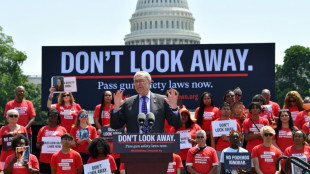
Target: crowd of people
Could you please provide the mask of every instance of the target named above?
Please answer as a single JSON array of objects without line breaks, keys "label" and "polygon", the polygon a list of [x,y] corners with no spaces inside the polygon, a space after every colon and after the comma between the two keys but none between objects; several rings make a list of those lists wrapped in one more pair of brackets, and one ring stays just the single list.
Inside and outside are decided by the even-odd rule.
[{"label": "crowd of people", "polygon": [[[104,160],[108,161],[110,173],[126,173],[125,166],[120,159],[120,154],[114,153],[112,140],[108,140],[102,137],[103,133],[102,126],[109,126],[114,129],[125,127],[125,133],[143,133],[137,122],[137,114],[153,112],[156,120],[150,133],[171,133],[188,134],[188,141],[191,147],[181,148],[179,153],[173,153],[173,160],[169,163],[167,173],[172,174],[188,173],[192,174],[223,173],[280,173],[284,171],[284,159],[276,169],[276,161],[281,156],[292,156],[305,157],[310,164],[310,149],[308,145],[310,129],[309,122],[310,114],[310,98],[306,96],[303,100],[297,91],[289,91],[286,95],[282,109],[278,104],[270,100],[271,95],[269,89],[263,89],[260,94],[255,95],[247,108],[241,101],[243,91],[238,87],[233,90],[227,90],[223,97],[223,104],[217,108],[214,104],[214,99],[211,93],[205,91],[200,98],[199,105],[193,114],[183,105],[178,106],[178,92],[172,89],[164,96],[150,92],[151,77],[147,72],[141,71],[136,73],[133,79],[135,88],[138,94],[124,100],[122,91],[112,92],[107,90],[103,94],[101,104],[95,106],[94,119],[94,126],[90,124],[88,113],[75,101],[72,93],[68,92],[59,93],[57,104],[52,103],[56,89],[52,87],[47,101],[48,113],[48,125],[42,127],[37,135],[32,135],[31,126],[35,119],[34,105],[24,98],[25,88],[19,85],[15,90],[16,98],[6,104],[4,115],[8,124],[1,127],[0,134],[0,144],[2,144],[0,169],[2,173],[41,173],[45,174],[68,173],[83,173],[83,165]],[[251,152],[251,170],[230,170],[224,167],[224,156],[226,152],[238,153]],[[229,135],[223,134],[219,136],[213,135],[212,122],[227,120],[236,120],[236,130],[232,130]],[[28,159],[20,162],[15,149],[28,146],[30,150],[34,148],[40,149],[39,161],[35,155],[30,154]],[[58,140],[61,145],[57,151],[48,152],[46,147],[50,143],[48,139]],[[32,136],[37,136],[36,146],[31,148]]]}]

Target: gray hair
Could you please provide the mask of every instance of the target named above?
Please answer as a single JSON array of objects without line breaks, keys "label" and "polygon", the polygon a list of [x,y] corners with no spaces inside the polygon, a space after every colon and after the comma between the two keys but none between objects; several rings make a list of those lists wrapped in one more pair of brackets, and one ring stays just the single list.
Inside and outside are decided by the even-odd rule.
[{"label": "gray hair", "polygon": [[151,81],[152,80],[150,74],[148,72],[144,71],[140,71],[136,72],[133,78],[134,82],[136,77],[138,74],[141,74],[146,77],[147,80]]},{"label": "gray hair", "polygon": [[236,93],[236,92],[240,92],[241,96],[242,94],[242,89],[241,91],[240,87],[236,87],[233,92]]},{"label": "gray hair", "polygon": [[7,113],[6,117],[8,117],[12,114],[17,114],[19,117],[19,114],[17,110],[15,109],[11,109],[7,111]]},{"label": "gray hair", "polygon": [[268,89],[263,89],[261,93],[262,94],[266,94],[270,95],[270,90]]},{"label": "gray hair", "polygon": [[206,132],[202,129],[201,129],[196,132],[196,136],[197,138],[197,134],[201,133],[205,136],[203,137],[206,137]]}]

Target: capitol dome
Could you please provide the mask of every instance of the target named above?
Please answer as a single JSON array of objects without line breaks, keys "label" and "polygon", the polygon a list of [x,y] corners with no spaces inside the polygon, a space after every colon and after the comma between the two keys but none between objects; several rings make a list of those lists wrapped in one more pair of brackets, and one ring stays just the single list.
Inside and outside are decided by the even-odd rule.
[{"label": "capitol dome", "polygon": [[193,18],[192,14],[189,10],[187,0],[138,0],[135,13],[132,16],[130,20],[131,26],[131,33],[126,35],[124,40],[126,45],[158,45],[181,44],[200,44],[200,35],[194,32],[194,23],[195,19]]}]

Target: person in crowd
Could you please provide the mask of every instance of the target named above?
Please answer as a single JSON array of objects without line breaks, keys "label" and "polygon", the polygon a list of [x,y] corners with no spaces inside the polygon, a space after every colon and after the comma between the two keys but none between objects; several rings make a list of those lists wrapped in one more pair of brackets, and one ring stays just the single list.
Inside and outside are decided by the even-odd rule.
[{"label": "person in crowd", "polygon": [[284,110],[281,110],[279,114],[279,119],[277,123],[277,127],[275,129],[275,136],[272,143],[273,143],[274,146],[280,149],[282,153],[283,153],[286,148],[294,144],[292,136],[294,131],[298,129],[294,126],[294,124],[291,115],[288,109]]},{"label": "person in crowd", "polygon": [[[284,156],[286,156],[291,157],[289,156],[303,157],[307,158],[307,162],[310,163],[310,145],[309,147],[306,141],[307,138],[305,133],[301,130],[297,130],[293,132],[293,138],[294,144],[286,148],[284,152]],[[282,163],[283,166],[285,164],[285,160],[283,160]],[[291,169],[286,173],[292,173]]]},{"label": "person in crowd", "polygon": [[247,150],[241,147],[240,146],[240,145],[242,141],[242,136],[240,132],[238,131],[233,130],[230,132],[229,139],[230,143],[230,147],[227,148],[223,150],[220,157],[221,169],[221,174],[232,173],[242,173],[240,172],[246,173],[250,173],[250,171],[248,172],[241,170],[235,170],[225,169],[224,166],[224,157],[225,153],[241,153],[248,152]]},{"label": "person in crowd", "polygon": [[75,125],[71,130],[70,134],[75,137],[72,142],[72,146],[71,146],[75,151],[79,152],[82,158],[83,164],[86,164],[89,157],[89,152],[87,149],[88,145],[90,144],[93,139],[97,138],[97,133],[96,128],[92,126],[89,122],[88,114],[86,110],[82,109],[78,114],[78,118],[76,120]]},{"label": "person in crowd", "polygon": [[[83,170],[83,163],[80,154],[74,150],[70,148],[71,144],[72,144],[73,138],[71,134],[67,133],[65,133],[65,134],[61,136],[61,140],[62,148],[61,150],[52,155],[51,162],[51,170],[52,174],[65,174],[63,173],[72,174],[82,174]],[[63,165],[58,165],[61,164]]]},{"label": "person in crowd", "polygon": [[61,119],[59,111],[55,109],[50,109],[52,110],[49,110],[47,115],[48,117],[48,125],[42,127],[39,131],[37,136],[37,140],[36,147],[39,149],[41,149],[40,154],[39,162],[40,166],[40,172],[46,174],[51,174],[51,169],[50,165],[52,154],[53,153],[48,153],[42,152],[42,147],[44,143],[43,138],[52,137],[60,137],[67,132],[65,128],[59,125],[61,121]]},{"label": "person in crowd", "polygon": [[54,87],[56,91],[64,91],[64,81],[63,77],[58,77],[56,81],[56,83]]},{"label": "person in crowd", "polygon": [[189,149],[187,156],[186,163],[187,169],[190,174],[194,174],[198,173],[203,174],[215,174],[218,169],[219,162],[217,156],[215,149],[206,145],[206,132],[202,129],[196,132],[196,140],[197,144],[196,146]]},{"label": "person in crowd", "polygon": [[[225,93],[223,97],[224,104],[225,103],[227,103],[231,105],[232,106],[235,102],[235,95],[234,91],[233,91],[230,89],[228,89]],[[216,114],[216,118],[220,118],[221,116],[221,112],[219,112]]]},{"label": "person in crowd", "polygon": [[[15,153],[15,149],[11,147],[12,137],[15,135],[19,133],[24,133],[28,139],[27,134],[28,136],[27,131],[25,127],[18,124],[19,114],[19,112],[18,111],[14,109],[11,109],[6,112],[7,113],[6,117],[8,122],[8,125],[2,126],[0,132],[0,145],[2,145],[2,147],[0,159],[2,167],[4,166],[5,161],[6,157],[7,157]],[[5,136],[7,138],[2,138]]]},{"label": "person in crowd", "polygon": [[[164,133],[164,123],[166,119],[171,126],[177,127],[181,125],[182,121],[181,115],[178,110],[177,103],[178,95],[175,95],[175,91],[172,89],[170,94],[167,91],[168,97],[153,93],[150,90],[151,81],[151,77],[149,73],[144,71],[138,71],[134,76],[134,83],[135,89],[138,94],[126,99],[122,100],[123,92],[119,90],[114,96],[114,109],[109,113],[111,114],[110,123],[111,128],[118,129],[122,127],[126,124],[127,128],[127,133],[138,133],[142,130],[139,130],[139,125],[137,121],[138,114],[141,113],[147,114],[147,113],[151,112],[155,115],[156,120],[150,133]],[[144,125],[148,125],[147,119]]]},{"label": "person in crowd", "polygon": [[247,142],[246,149],[250,152],[252,152],[253,147],[262,143],[263,143],[262,137],[260,133],[260,129],[264,126],[265,126],[269,125],[269,121],[266,118],[260,117],[261,107],[260,103],[256,102],[252,102],[249,106],[249,112],[250,112],[252,116],[243,121],[243,129],[244,137]]},{"label": "person in crowd", "polygon": [[273,128],[269,126],[263,126],[260,131],[261,137],[263,137],[263,143],[258,145],[253,148],[252,153],[252,158],[256,173],[259,174],[280,174],[281,172],[281,164],[279,165],[279,169],[276,169],[276,161],[282,154],[280,150],[274,146],[272,144],[272,138],[275,134],[275,132]]},{"label": "person in crowd", "polygon": [[60,112],[61,116],[61,123],[60,125],[66,128],[67,132],[70,132],[76,120],[78,112],[81,110],[81,106],[79,104],[75,103],[74,97],[73,97],[72,93],[68,92],[60,93],[58,96],[58,103],[56,104],[52,104],[53,95],[55,91],[55,88],[50,88],[50,94],[47,103],[47,107],[50,109],[56,109]]},{"label": "person in crowd", "polygon": [[264,98],[266,102],[266,105],[271,105],[272,109],[272,112],[276,119],[278,119],[277,116],[278,116],[280,112],[280,108],[279,104],[270,100],[271,96],[270,91],[269,89],[263,89],[261,93],[261,94]]},{"label": "person in crowd", "polygon": [[183,169],[183,166],[181,158],[178,154],[173,153],[173,161],[171,162],[169,162],[168,167],[167,174],[181,174],[181,170]]},{"label": "person in crowd", "polygon": [[[214,137],[212,132],[211,130],[211,147],[215,149],[217,154],[218,160],[219,160],[223,149],[224,149],[230,146],[230,144],[229,137],[224,134],[223,134],[219,137]],[[225,103],[222,104],[220,108],[221,116],[221,117],[215,120],[215,122],[218,121],[231,120],[230,116],[231,114],[231,106],[230,104],[225,102]],[[239,131],[241,131],[240,125],[236,122],[236,126]],[[221,173],[220,172],[221,165],[219,163],[219,169],[217,172],[217,174]],[[211,125],[211,129],[212,131],[212,126]]]},{"label": "person in crowd", "polygon": [[201,96],[200,100],[199,104],[200,103],[199,107],[196,109],[195,114],[195,118],[197,119],[197,123],[206,133],[208,138],[207,139],[207,144],[210,145],[211,145],[210,134],[211,129],[210,131],[211,122],[215,120],[216,119],[216,115],[219,111],[220,110],[216,107],[215,107],[213,98],[211,93],[207,92],[204,92]]},{"label": "person in crowd", "polygon": [[289,91],[286,95],[285,97],[283,109],[289,109],[290,112],[294,122],[296,121],[297,115],[300,111],[304,110],[303,107],[303,101],[300,95],[297,91]]},{"label": "person in crowd", "polygon": [[[174,126],[169,125],[169,124],[165,118],[165,133],[169,133],[171,128]],[[179,109],[184,108],[186,108],[185,104],[184,106],[183,103],[182,99],[179,99],[178,97],[177,101],[177,105]],[[171,90],[173,89],[169,89],[168,92],[167,94],[166,92],[166,97],[170,96],[168,94],[172,95],[171,94]],[[175,91],[175,95],[179,95],[179,92],[177,90],[173,90]]]},{"label": "person in crowd", "polygon": [[[192,147],[197,144],[196,143],[195,135],[196,137],[196,132],[202,128],[192,120],[190,112],[185,108],[181,108],[179,112],[181,113],[182,119],[182,125],[179,127],[174,128],[174,127],[171,128],[170,133],[174,133],[185,134],[183,135],[190,133],[190,136],[188,140],[192,145]],[[179,154],[182,160],[183,167],[186,165],[186,159],[189,148],[183,148],[185,149],[181,149]],[[187,172],[186,167],[184,167],[184,170],[186,172]]]},{"label": "person in crowd", "polygon": [[234,92],[235,98],[235,102],[234,100],[235,103],[240,101],[242,96],[242,91],[240,87],[236,87],[233,92]]},{"label": "person in crowd", "polygon": [[16,98],[13,100],[9,101],[6,105],[4,113],[4,117],[8,116],[7,115],[7,111],[11,109],[14,109],[18,111],[19,113],[19,115],[18,124],[26,128],[27,130],[27,136],[30,142],[30,150],[32,150],[32,132],[31,125],[34,123],[36,114],[34,109],[33,104],[31,101],[24,99],[25,92],[25,88],[22,86],[18,86],[15,90],[15,94]]},{"label": "person in crowd", "polygon": [[303,104],[303,108],[304,110],[298,113],[296,117],[296,119],[294,123],[297,128],[298,126],[298,129],[302,129],[302,127],[305,123],[310,121],[310,97],[305,97],[304,100]]},{"label": "person in crowd", "polygon": [[[23,160],[22,160],[18,162],[18,158],[16,153],[14,153],[8,156],[5,161],[4,169],[4,173],[7,174],[39,174],[39,165],[37,157],[29,152],[29,161]],[[13,137],[12,142],[12,147],[14,150],[14,152],[17,147],[22,147],[29,146],[29,141],[26,136],[25,136],[22,134],[17,134]]]},{"label": "person in crowd", "polygon": [[[271,105],[266,105],[266,101],[264,97],[260,94],[256,94],[252,99],[252,102],[259,102],[261,106],[261,109],[260,116],[266,118],[269,122],[269,124],[273,127],[275,124],[274,114],[273,116]],[[249,111],[247,118],[250,118],[251,117],[251,113]]]},{"label": "person in crowd", "polygon": [[114,158],[110,154],[110,146],[108,142],[103,138],[95,138],[88,146],[88,150],[90,154],[90,158],[88,159],[87,164],[100,161],[103,160],[108,160],[110,165],[110,169],[112,173],[113,174],[117,173],[116,172],[117,168]]},{"label": "person in crowd", "polygon": [[245,119],[245,115],[244,111],[243,113],[244,109],[243,110],[244,106],[242,102],[237,102],[233,104],[231,108],[232,108],[231,110],[231,114],[230,118],[236,120],[237,122],[240,126],[242,129],[243,122]]}]

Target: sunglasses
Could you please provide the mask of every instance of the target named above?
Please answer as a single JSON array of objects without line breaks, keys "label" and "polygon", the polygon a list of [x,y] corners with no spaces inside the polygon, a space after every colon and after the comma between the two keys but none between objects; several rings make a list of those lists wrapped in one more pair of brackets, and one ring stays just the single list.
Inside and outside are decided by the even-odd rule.
[{"label": "sunglasses", "polygon": [[86,114],[84,115],[80,115],[80,118],[84,118],[83,117],[87,118],[89,116]]},{"label": "sunglasses", "polygon": [[236,96],[234,95],[227,95],[225,96],[230,98]]},{"label": "sunglasses", "polygon": [[204,138],[204,136],[198,136],[195,138]]},{"label": "sunglasses", "polygon": [[63,97],[69,97],[71,95],[69,94],[64,94]]},{"label": "sunglasses", "polygon": [[289,100],[290,104],[291,103],[297,102],[294,100]]},{"label": "sunglasses", "polygon": [[239,94],[235,94],[235,96],[239,96],[239,97],[243,95]]},{"label": "sunglasses", "polygon": [[10,118],[14,118],[12,117],[18,118],[18,115],[9,115]]},{"label": "sunglasses", "polygon": [[264,133],[264,135],[265,137],[270,136],[272,137],[274,135],[271,133]]}]

